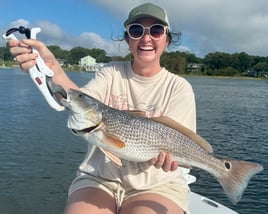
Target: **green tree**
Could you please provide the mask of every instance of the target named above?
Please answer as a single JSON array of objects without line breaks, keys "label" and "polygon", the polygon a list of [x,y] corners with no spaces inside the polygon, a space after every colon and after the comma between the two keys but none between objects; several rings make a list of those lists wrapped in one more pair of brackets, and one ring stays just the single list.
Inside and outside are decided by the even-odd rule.
[{"label": "green tree", "polygon": [[184,74],[185,72],[187,63],[185,58],[180,56],[179,53],[180,52],[164,52],[161,57],[161,66],[165,67],[168,70],[173,73],[178,74]]},{"label": "green tree", "polygon": [[89,50],[89,54],[90,56],[95,58],[97,63],[106,63],[111,61],[111,57],[108,57],[105,51],[106,50],[94,48]]},{"label": "green tree", "polygon": [[62,58],[63,56],[62,52],[64,51],[58,46],[52,45],[54,46],[48,46],[49,50],[53,53],[56,58]]},{"label": "green tree", "polygon": [[90,55],[89,52],[90,52],[89,49],[88,49],[78,46],[79,47],[75,47],[70,50],[70,53],[68,58],[68,62],[73,65],[78,64],[79,64],[80,59],[88,55]]},{"label": "green tree", "polygon": [[112,60],[110,61],[123,61],[126,59],[124,57],[120,56],[113,56],[109,58]]},{"label": "green tree", "polygon": [[253,66],[253,69],[257,71],[258,72],[264,71],[268,71],[268,63],[264,61],[262,62],[260,62]]},{"label": "green tree", "polygon": [[125,62],[126,61],[130,61],[134,59],[133,55],[130,53],[128,54],[124,57]]},{"label": "green tree", "polygon": [[194,54],[187,52],[177,52],[181,57],[185,58],[186,62],[188,63],[186,64],[191,63],[202,63],[202,59],[198,57],[197,58]]},{"label": "green tree", "polygon": [[233,67],[239,71],[240,73],[245,72],[249,70],[251,68],[254,57],[250,56],[246,53],[244,52],[240,52],[242,53],[236,53],[232,55],[232,57],[233,61],[229,64]]},{"label": "green tree", "polygon": [[222,69],[221,68],[218,72],[218,75],[223,76],[237,76],[239,75],[239,71],[234,68],[230,66],[227,67]]},{"label": "green tree", "polygon": [[0,47],[0,59],[2,59],[4,61],[12,61],[13,59],[13,57],[10,53],[8,48],[6,47]]},{"label": "green tree", "polygon": [[220,52],[216,52],[214,53],[210,53],[205,56],[204,63],[207,65],[208,69],[215,70],[217,70],[225,68],[229,66],[230,66],[231,62],[231,58],[230,54]]}]

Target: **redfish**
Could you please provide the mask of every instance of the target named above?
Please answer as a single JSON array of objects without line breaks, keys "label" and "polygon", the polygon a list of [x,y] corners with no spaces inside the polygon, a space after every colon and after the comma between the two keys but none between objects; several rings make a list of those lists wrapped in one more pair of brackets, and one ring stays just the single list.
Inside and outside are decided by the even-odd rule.
[{"label": "redfish", "polygon": [[[120,159],[138,162],[144,162],[158,156],[161,151],[172,153],[173,158],[180,166],[197,167],[211,173],[218,181],[222,186],[227,196],[233,203],[237,203],[240,199],[249,182],[253,175],[264,170],[261,164],[239,160],[224,159],[212,156],[212,146],[200,136],[173,120],[166,117],[152,118],[146,118],[140,111],[121,111],[110,107],[104,104],[90,96],[77,90],[69,89],[67,92],[67,98],[63,98],[61,102],[69,111],[69,116],[67,125],[76,135],[80,136],[90,143],[113,155],[114,161],[120,165]],[[119,159],[115,160],[117,156]]]}]

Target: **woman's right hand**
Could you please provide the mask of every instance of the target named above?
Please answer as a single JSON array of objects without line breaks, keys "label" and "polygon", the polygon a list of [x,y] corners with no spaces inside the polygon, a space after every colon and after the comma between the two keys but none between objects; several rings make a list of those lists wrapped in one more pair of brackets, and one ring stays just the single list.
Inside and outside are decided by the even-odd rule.
[{"label": "woman's right hand", "polygon": [[26,72],[28,70],[36,64],[36,60],[38,56],[38,54],[36,53],[32,53],[32,48],[36,49],[39,53],[41,57],[44,61],[47,66],[54,72],[54,75],[57,75],[59,73],[63,72],[63,71],[59,63],[54,56],[51,51],[47,48],[45,44],[37,40],[33,39],[24,39],[20,41],[14,40],[12,40],[8,41],[8,45],[10,50],[10,52],[15,58],[19,65],[22,70]]},{"label": "woman's right hand", "polygon": [[14,40],[12,40],[8,41],[8,45],[10,50],[10,52],[15,58],[19,65],[22,70],[26,72],[32,67],[37,64],[36,63],[36,59],[38,58],[38,54],[32,52],[32,48],[36,49],[39,53],[44,62],[47,66],[49,68],[53,71],[54,74],[52,79],[55,84],[58,84],[62,86],[65,90],[71,88],[75,89],[79,89],[77,85],[73,82],[71,81],[62,68],[60,64],[56,59],[52,52],[49,50],[45,44],[37,40],[33,39],[24,39],[20,41]]}]

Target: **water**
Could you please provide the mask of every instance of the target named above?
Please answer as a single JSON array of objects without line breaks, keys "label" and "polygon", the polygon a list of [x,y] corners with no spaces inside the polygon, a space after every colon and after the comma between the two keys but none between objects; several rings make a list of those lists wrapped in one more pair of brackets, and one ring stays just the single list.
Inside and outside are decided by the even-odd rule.
[{"label": "water", "polygon": [[[0,209],[2,214],[58,214],[62,213],[66,202],[67,191],[70,184],[75,175],[75,170],[84,157],[86,145],[82,140],[72,135],[66,128],[66,120],[67,116],[65,112],[57,112],[49,108],[47,104],[31,81],[29,77],[18,70],[10,70],[0,69],[0,76]],[[196,94],[198,131],[200,135],[213,145],[214,151],[217,156],[228,157],[260,162],[267,170],[268,162],[268,85],[266,81],[229,79],[201,78],[187,78],[192,84]],[[203,171],[194,169],[192,173],[198,177],[198,182],[190,187],[195,191],[221,203],[243,214],[256,213],[263,214],[268,211],[268,174],[266,170],[253,177],[240,202],[234,206],[229,202],[218,183],[212,176]],[[86,83],[94,75],[89,73],[68,73],[74,81],[80,85]]]},{"label": "water", "polygon": [[268,209],[268,174],[267,170],[268,164],[268,81],[252,80],[230,79],[200,78],[192,78],[188,80],[192,83],[196,95],[197,105],[197,113],[198,133],[212,144],[216,156],[233,158],[259,162],[267,169],[253,177],[241,200],[238,204],[234,205],[229,202],[218,183],[208,174],[203,171],[193,170],[199,179],[197,183],[192,186],[193,190],[211,198],[233,209],[242,214],[257,213],[267,213]]}]

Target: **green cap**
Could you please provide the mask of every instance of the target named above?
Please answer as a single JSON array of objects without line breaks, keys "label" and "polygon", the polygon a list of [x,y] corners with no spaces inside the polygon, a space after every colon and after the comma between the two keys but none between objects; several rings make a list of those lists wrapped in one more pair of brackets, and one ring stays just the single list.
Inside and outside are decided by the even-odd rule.
[{"label": "green cap", "polygon": [[150,17],[158,20],[169,27],[169,23],[166,11],[162,8],[156,5],[150,3],[146,3],[136,7],[130,11],[128,18],[124,23],[124,25],[125,27],[129,25],[142,18]]}]

